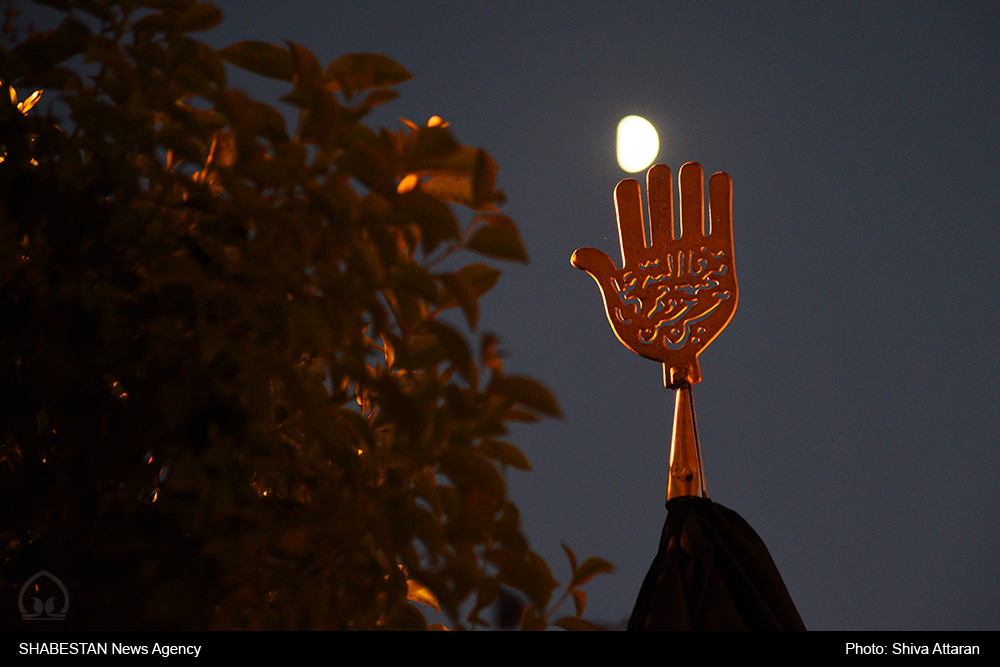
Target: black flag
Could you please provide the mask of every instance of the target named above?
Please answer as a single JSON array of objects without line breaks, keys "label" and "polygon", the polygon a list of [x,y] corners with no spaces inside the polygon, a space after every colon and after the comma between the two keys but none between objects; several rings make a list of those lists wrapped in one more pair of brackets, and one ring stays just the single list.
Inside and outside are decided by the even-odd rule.
[{"label": "black flag", "polygon": [[735,512],[704,498],[688,496],[672,499],[667,504],[668,513],[657,555],[643,583],[628,626],[628,630],[805,630],[804,624],[764,543],[746,521]]}]

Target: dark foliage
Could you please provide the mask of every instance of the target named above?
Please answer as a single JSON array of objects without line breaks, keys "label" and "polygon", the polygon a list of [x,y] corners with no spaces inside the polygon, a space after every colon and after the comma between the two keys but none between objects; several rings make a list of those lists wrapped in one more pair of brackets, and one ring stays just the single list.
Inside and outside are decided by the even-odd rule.
[{"label": "dark foliage", "polygon": [[[524,456],[507,441],[505,423],[559,416],[558,404],[540,382],[504,374],[491,336],[473,353],[464,334],[439,316],[454,308],[476,330],[479,298],[496,283],[500,271],[477,261],[443,271],[441,260],[472,252],[502,260],[527,261],[515,224],[497,210],[496,165],[486,152],[459,144],[440,119],[391,131],[362,124],[369,110],[394,98],[407,70],[384,56],[352,53],[325,68],[302,46],[240,42],[217,52],[189,36],[223,20],[217,7],[192,0],[49,0],[67,15],[56,30],[22,37],[0,52],[0,392],[0,607],[4,626],[21,625],[16,602],[21,585],[42,568],[59,576],[73,599],[64,628],[426,628],[414,600],[437,604],[457,627],[483,625],[480,614],[507,585],[529,600],[522,626],[546,627],[557,582],[520,533],[518,509],[506,498],[503,467],[529,468]],[[298,110],[297,126],[290,130],[280,112],[226,86],[226,63],[289,83],[284,101]],[[611,566],[597,558],[577,565],[570,550],[576,615],[558,623],[580,628],[585,596],[578,586]],[[60,104],[46,117],[34,90]],[[7,99],[8,84],[26,100]]]}]

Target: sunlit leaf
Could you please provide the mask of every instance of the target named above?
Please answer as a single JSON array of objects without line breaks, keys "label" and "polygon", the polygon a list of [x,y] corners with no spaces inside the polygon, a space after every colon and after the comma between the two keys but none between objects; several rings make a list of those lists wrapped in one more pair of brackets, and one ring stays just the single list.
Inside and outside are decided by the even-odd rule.
[{"label": "sunlit leaf", "polygon": [[241,68],[267,77],[292,82],[294,71],[290,52],[276,45],[258,41],[249,40],[235,43],[218,51],[218,55],[225,60]]},{"label": "sunlit leaf", "polygon": [[419,177],[415,174],[408,174],[402,179],[397,187],[397,194],[404,194],[413,190],[419,183]]},{"label": "sunlit leaf", "polygon": [[23,114],[27,114],[30,110],[40,99],[43,92],[41,89],[33,93],[22,102],[17,104],[17,108]]},{"label": "sunlit leaf", "polygon": [[407,582],[407,599],[429,606],[440,613],[441,611],[437,598],[431,590],[416,580],[410,579]]}]

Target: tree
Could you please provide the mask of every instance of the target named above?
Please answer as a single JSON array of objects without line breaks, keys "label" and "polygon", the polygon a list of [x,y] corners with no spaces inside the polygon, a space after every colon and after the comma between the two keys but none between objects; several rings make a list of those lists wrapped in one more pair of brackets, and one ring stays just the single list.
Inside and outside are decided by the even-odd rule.
[{"label": "tree", "polygon": [[[529,469],[523,454],[506,439],[505,423],[560,416],[556,399],[535,379],[505,374],[492,336],[483,335],[476,355],[449,311],[477,330],[478,299],[495,284],[501,272],[477,261],[447,271],[470,252],[499,260],[527,261],[515,224],[498,211],[504,195],[495,187],[496,164],[485,151],[460,145],[441,119],[375,132],[362,122],[375,106],[391,101],[410,73],[393,61],[377,54],[347,54],[325,68],[301,46],[240,42],[217,52],[189,36],[223,20],[217,7],[192,0],[47,0],[67,15],[57,29],[24,37],[0,52],[0,79],[12,86],[0,98],[0,391],[0,523],[3,599],[15,600],[20,585],[41,568],[57,574],[72,594],[71,628],[427,628],[413,599],[437,606],[459,627],[486,625],[481,615],[506,585],[529,601],[521,626],[542,629],[551,617],[556,581],[520,531],[518,510],[505,494],[504,468]],[[291,84],[283,100],[299,111],[294,132],[276,109],[226,86],[226,63]],[[574,574],[564,596],[574,597],[576,614],[558,622],[565,627],[585,627],[583,582],[612,566],[596,557],[579,564],[567,548]],[[50,94],[66,107],[65,117],[41,116],[37,102]]]}]

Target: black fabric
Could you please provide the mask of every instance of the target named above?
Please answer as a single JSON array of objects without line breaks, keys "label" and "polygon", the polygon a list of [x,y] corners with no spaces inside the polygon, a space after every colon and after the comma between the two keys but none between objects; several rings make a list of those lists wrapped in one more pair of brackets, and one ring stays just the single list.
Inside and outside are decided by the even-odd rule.
[{"label": "black fabric", "polygon": [[668,513],[658,552],[643,583],[628,626],[628,630],[806,630],[764,542],[736,512],[703,498],[685,497],[672,500],[667,505]]}]

